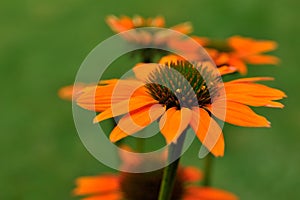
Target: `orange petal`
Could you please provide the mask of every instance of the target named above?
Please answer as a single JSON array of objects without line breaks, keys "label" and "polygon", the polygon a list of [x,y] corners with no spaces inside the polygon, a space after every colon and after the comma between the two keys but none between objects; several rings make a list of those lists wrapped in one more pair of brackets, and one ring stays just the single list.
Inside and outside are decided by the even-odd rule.
[{"label": "orange petal", "polygon": [[221,66],[223,67],[219,67],[218,69],[220,73],[220,75],[224,75],[233,73],[237,71],[238,70],[234,67],[226,66]]},{"label": "orange petal", "polygon": [[255,40],[251,38],[247,38],[239,36],[233,36],[228,39],[228,44],[237,51],[245,55],[256,54],[271,51],[277,48],[277,43],[273,41],[267,40]]},{"label": "orange petal", "polygon": [[211,118],[207,111],[201,108],[195,108],[197,107],[193,108],[193,115],[190,124],[195,133],[198,138],[206,148],[216,156],[223,156],[224,154],[224,150],[225,146],[223,137],[222,130],[214,119]]},{"label": "orange petal", "polygon": [[160,120],[159,124],[161,132],[165,138],[167,143],[172,143],[170,142],[176,143],[178,138],[183,131],[187,128],[191,119],[192,114],[190,109],[184,107],[177,111],[174,107],[167,110]]},{"label": "orange petal", "polygon": [[162,65],[173,63],[177,63],[177,61],[184,61],[185,59],[180,56],[174,55],[168,55],[163,57],[162,57],[159,62],[159,64],[164,64]]},{"label": "orange petal", "polygon": [[76,195],[86,195],[90,194],[103,193],[115,191],[118,191],[119,187],[119,177],[116,175],[101,175],[101,176],[81,177],[76,180],[76,185],[78,186],[74,189],[73,193]]},{"label": "orange petal", "polygon": [[157,119],[165,112],[165,108],[161,105],[159,104],[155,104],[153,105],[149,105],[129,113],[120,119],[117,126],[114,128],[110,135],[110,141],[115,142],[123,138],[133,134],[141,130],[151,123]]},{"label": "orange petal", "polygon": [[[229,101],[227,101],[226,110],[226,115],[225,122],[233,124],[238,126],[253,127],[270,127],[270,123],[266,118],[255,113],[252,109],[247,106],[240,103]],[[218,115],[218,109],[225,109],[222,107],[226,105],[224,105],[218,104],[218,102],[213,102],[215,111],[213,114],[218,118],[222,117]]]},{"label": "orange petal", "polygon": [[248,83],[262,81],[267,81],[274,80],[274,78],[272,77],[253,77],[249,78],[243,78],[237,79],[227,82],[227,84],[230,83]]},{"label": "orange petal", "polygon": [[119,102],[111,105],[111,107],[107,109],[103,112],[99,114],[94,118],[93,122],[95,123],[117,116],[136,110],[150,104],[154,104],[158,102],[149,95],[144,95],[146,96],[140,96],[132,97],[131,99]]},{"label": "orange petal", "polygon": [[254,64],[273,64],[275,65],[279,63],[279,59],[275,56],[267,55],[250,55],[252,56],[248,56],[244,58],[247,63]]},{"label": "orange petal", "polygon": [[234,67],[243,75],[247,74],[247,67],[244,62],[240,59],[235,57],[231,57],[229,63],[230,66]]},{"label": "orange petal", "polygon": [[115,16],[111,15],[106,18],[106,22],[110,27],[113,31],[118,32],[122,32],[133,28],[134,26],[132,21],[129,17],[125,16],[122,16],[120,19]]},{"label": "orange petal", "polygon": [[129,99],[132,95],[141,93],[144,94],[146,93],[143,85],[144,85],[141,81],[133,80],[118,80],[112,79],[110,84],[107,85],[89,86],[83,89],[82,90],[80,96],[76,100],[77,104],[82,107],[86,109],[101,112],[110,107],[111,103],[115,103],[121,101]]},{"label": "orange petal", "polygon": [[183,34],[188,34],[192,32],[193,30],[192,24],[189,22],[184,22],[186,23],[182,23],[172,27],[170,29],[177,31]]},{"label": "orange petal", "polygon": [[192,39],[196,41],[199,45],[204,46],[208,44],[209,43],[209,39],[205,37],[191,36]]},{"label": "orange petal", "polygon": [[227,93],[226,98],[228,101],[232,101],[247,105],[252,106],[261,106],[279,108],[283,108],[284,106],[284,105],[278,102],[274,102],[271,100],[276,100],[276,98],[274,99],[271,97],[261,97],[253,96],[245,94],[228,94]]},{"label": "orange petal", "polygon": [[199,181],[203,178],[203,174],[199,169],[195,167],[190,167],[190,166],[188,167],[184,167],[183,170],[184,175],[182,176],[184,176],[184,180],[187,182],[195,182]]},{"label": "orange petal", "polygon": [[224,190],[217,189],[208,187],[199,187],[193,186],[195,187],[188,187],[186,190],[186,194],[185,194],[183,199],[186,200],[193,200],[197,199],[206,200],[238,200],[238,197],[235,195],[231,193]]},{"label": "orange petal", "polygon": [[58,92],[58,96],[62,99],[66,100],[70,100],[75,99],[80,95],[81,91],[86,85],[82,83],[82,84],[79,83],[75,85],[66,86],[61,88]]},{"label": "orange petal", "polygon": [[105,194],[97,195],[89,197],[84,198],[81,200],[119,200],[123,198],[123,197],[122,193],[118,192],[112,192],[114,193]]},{"label": "orange petal", "polygon": [[157,17],[151,20],[151,22],[150,26],[157,27],[164,27],[165,25],[165,21],[164,17],[160,16],[157,16]]},{"label": "orange petal", "polygon": [[142,63],[137,65],[132,69],[135,75],[135,76],[137,79],[142,81],[145,82],[148,80],[148,76],[156,69],[160,66],[158,64],[150,63],[151,64],[147,63]]},{"label": "orange petal", "polygon": [[280,90],[269,87],[261,84],[251,83],[233,83],[233,84],[229,82],[230,83],[224,83],[225,89],[226,91],[226,95],[232,94],[243,95],[248,95],[258,97],[267,97],[271,99],[281,99],[284,97],[286,97],[285,93]]}]

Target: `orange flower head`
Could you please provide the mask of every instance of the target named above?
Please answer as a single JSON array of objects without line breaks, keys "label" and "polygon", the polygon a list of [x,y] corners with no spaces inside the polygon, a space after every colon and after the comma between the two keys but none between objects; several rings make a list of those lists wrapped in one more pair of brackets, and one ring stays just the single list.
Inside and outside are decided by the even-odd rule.
[{"label": "orange flower head", "polygon": [[[111,15],[106,18],[106,21],[109,26],[114,32],[118,33],[132,29],[144,27],[156,27],[161,28],[165,27],[165,21],[164,17],[160,16],[159,16],[152,18],[144,18],[140,16],[137,15],[131,18],[127,16],[123,16],[119,17],[119,18],[113,15]],[[180,32],[184,34],[188,34],[192,31],[192,27],[190,23],[188,22],[184,22],[186,23],[179,24],[170,28],[174,30]]]},{"label": "orange flower head", "polygon": [[[76,179],[77,186],[74,191],[74,195],[83,196],[87,195],[91,197],[85,197],[84,200],[142,200],[140,199],[149,200],[156,200],[158,197],[159,191],[163,173],[163,170],[157,170],[157,171],[145,173],[121,173],[117,175],[115,174],[109,174],[92,177],[83,177]],[[176,179],[171,197],[172,200],[208,200],[212,198],[215,200],[237,200],[238,198],[233,194],[223,190],[210,187],[203,187],[197,186],[197,182],[201,181],[202,177],[202,173],[197,168],[191,167],[180,167],[177,173]]]},{"label": "orange flower head", "polygon": [[205,44],[208,52],[215,62],[217,66],[222,66],[227,65],[235,68],[242,74],[247,74],[247,68],[246,64],[278,64],[279,60],[277,57],[263,54],[264,53],[277,49],[277,43],[273,41],[265,40],[259,41],[261,40],[255,40],[251,38],[246,38],[239,36],[233,36],[224,41],[215,41],[211,40]]},{"label": "orange flower head", "polygon": [[119,33],[121,37],[131,44],[140,45],[144,45],[159,46],[160,48],[155,49],[149,48],[137,50],[137,52],[141,53],[142,57],[144,57],[143,62],[152,62],[148,59],[154,57],[158,55],[165,55],[166,52],[160,49],[173,49],[170,41],[178,40],[179,36],[175,33],[188,34],[192,32],[192,25],[188,22],[187,22],[167,28],[171,30],[165,29],[165,21],[163,17],[159,16],[152,18],[144,18],[140,16],[135,16],[131,18],[127,16],[122,16],[119,18],[115,16],[108,16],[106,21],[109,26],[114,32]]},{"label": "orange flower head", "polygon": [[193,64],[183,61],[176,62],[170,62],[165,65],[157,64],[150,64],[144,67],[138,66],[134,68],[136,79],[113,81],[109,84],[92,88],[88,88],[77,98],[77,102],[81,107],[99,112],[102,112],[95,117],[94,122],[99,122],[106,119],[122,115],[117,125],[112,131],[110,135],[110,141],[115,142],[123,138],[136,133],[155,121],[158,121],[161,132],[167,143],[176,143],[178,138],[188,127],[192,128],[197,137],[208,150],[216,156],[223,156],[225,144],[222,130],[216,120],[216,118],[235,125],[249,127],[270,127],[270,122],[264,117],[255,113],[249,106],[259,106],[282,108],[282,104],[276,101],[286,96],[282,91],[260,84],[256,81],[272,80],[272,78],[266,77],[247,78],[234,80],[222,84],[220,75],[207,63],[199,63]]}]

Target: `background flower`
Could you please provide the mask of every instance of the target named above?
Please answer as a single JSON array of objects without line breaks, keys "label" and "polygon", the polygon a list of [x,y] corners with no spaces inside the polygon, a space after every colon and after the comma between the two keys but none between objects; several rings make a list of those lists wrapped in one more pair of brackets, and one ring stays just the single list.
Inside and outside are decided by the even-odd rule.
[{"label": "background flower", "polygon": [[[117,174],[108,174],[108,173],[96,176],[80,177],[76,179],[76,187],[73,192],[74,195],[82,196],[82,200],[138,200],[142,199],[147,200],[155,200],[158,196],[163,173],[163,169],[146,173],[130,173],[120,172]],[[210,187],[203,187],[198,185],[203,177],[202,172],[197,168],[189,166],[187,167],[180,167],[178,171],[172,195],[172,200],[238,200],[237,196],[227,191]],[[132,164],[132,161],[121,155],[122,165],[130,165],[131,168],[138,164]],[[147,162],[151,162],[148,159]],[[143,161],[139,162],[143,164]]]},{"label": "background flower", "polygon": [[247,68],[246,64],[270,64],[275,65],[279,63],[279,59],[275,56],[269,55],[264,54],[264,53],[275,50],[277,48],[277,44],[275,41],[265,40],[256,40],[252,38],[247,38],[239,36],[233,36],[224,41],[215,41],[211,40],[205,44],[206,47],[209,54],[215,62],[217,66],[222,66],[227,65],[236,68],[241,74],[245,75],[247,72]]}]

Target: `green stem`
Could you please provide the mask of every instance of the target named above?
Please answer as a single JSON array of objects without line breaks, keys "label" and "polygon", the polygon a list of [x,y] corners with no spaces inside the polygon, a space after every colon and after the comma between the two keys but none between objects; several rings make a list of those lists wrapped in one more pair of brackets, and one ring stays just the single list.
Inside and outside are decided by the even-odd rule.
[{"label": "green stem", "polygon": [[210,154],[209,154],[205,157],[204,162],[205,162],[204,167],[204,178],[203,185],[206,186],[210,186],[211,184],[211,178],[212,170],[213,160],[213,156]]},{"label": "green stem", "polygon": [[137,136],[136,141],[136,148],[137,152],[141,153],[144,152],[144,148],[145,144],[144,138],[138,138]]},{"label": "green stem", "polygon": [[186,131],[184,131],[178,139],[177,143],[176,144],[172,143],[170,146],[169,151],[169,161],[173,161],[176,157],[177,158],[176,160],[166,167],[165,167],[162,181],[159,194],[159,200],[170,200],[171,198],[175,182],[178,168],[180,160],[180,156],[182,151],[183,146],[186,133]]}]

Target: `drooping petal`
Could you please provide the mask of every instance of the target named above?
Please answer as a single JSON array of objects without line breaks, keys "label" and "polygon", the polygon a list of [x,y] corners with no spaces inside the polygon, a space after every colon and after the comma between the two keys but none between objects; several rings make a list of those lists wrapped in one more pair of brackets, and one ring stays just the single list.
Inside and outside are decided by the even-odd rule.
[{"label": "drooping petal", "polygon": [[227,82],[226,83],[226,84],[235,83],[251,83],[261,81],[270,81],[275,79],[272,77],[252,77],[250,78],[243,78],[237,79]]},{"label": "drooping petal", "polygon": [[238,200],[238,197],[235,195],[231,193],[224,190],[207,187],[199,187],[193,186],[195,187],[189,187],[187,188],[183,199],[186,200],[227,200]]},{"label": "drooping petal", "polygon": [[193,110],[192,121],[191,119],[190,124],[195,133],[198,138],[202,143],[213,155],[218,156],[223,156],[224,154],[224,150],[225,146],[224,139],[222,132],[222,130],[218,124],[215,120],[211,118],[207,111],[201,108],[196,108],[196,106]]},{"label": "drooping petal", "polygon": [[183,174],[185,182],[191,183],[199,181],[203,178],[203,173],[198,168],[189,166],[190,167],[184,167],[183,170]]},{"label": "drooping petal", "polygon": [[149,95],[144,94],[146,95],[142,96],[139,96],[133,97],[128,100],[125,100],[111,105],[111,107],[107,109],[103,112],[99,114],[94,118],[93,122],[95,123],[114,117],[139,109],[147,105],[154,104],[158,102]]},{"label": "drooping petal", "polygon": [[170,29],[177,31],[183,34],[188,34],[192,32],[193,30],[193,28],[190,22],[184,22],[186,23],[182,23],[172,27]]},{"label": "drooping petal", "polygon": [[277,43],[273,41],[267,40],[255,40],[251,38],[247,38],[239,36],[233,36],[228,39],[228,44],[237,51],[244,55],[257,54],[266,52],[271,51],[277,48]]},{"label": "drooping petal", "polygon": [[257,97],[267,97],[274,100],[277,99],[281,99],[284,97],[286,97],[285,93],[280,90],[269,87],[261,84],[253,83],[233,83],[233,84],[229,82],[230,83],[224,83],[225,88],[226,92],[226,95],[233,94],[241,95],[246,94],[244,95],[249,95]]},{"label": "drooping petal", "polygon": [[154,18],[151,20],[150,26],[157,27],[164,27],[165,25],[165,21],[164,17],[160,16],[158,16]]},{"label": "drooping petal", "polygon": [[250,55],[252,56],[247,56],[245,59],[246,62],[252,64],[273,64],[275,65],[279,63],[279,59],[275,56],[267,55]]},{"label": "drooping petal", "polygon": [[223,116],[219,116],[218,108],[219,109],[226,109],[226,116],[225,121],[228,123],[239,126],[250,127],[270,127],[270,123],[266,118],[255,113],[252,109],[247,106],[240,103],[230,101],[226,101],[226,108],[223,107],[224,105],[217,102],[213,102],[215,111],[212,114],[219,118]]},{"label": "drooping petal", "polygon": [[131,96],[145,94],[145,90],[144,85],[141,81],[135,80],[121,80],[115,81],[114,79],[107,85],[89,86],[81,90],[80,96],[76,99],[77,104],[83,108],[90,110],[96,111],[97,112],[101,112],[110,107],[112,102],[114,103],[129,99]]},{"label": "drooping petal", "polygon": [[149,105],[136,110],[129,113],[120,119],[117,126],[114,128],[110,135],[110,139],[112,142],[116,142],[123,138],[133,134],[141,130],[151,123],[157,119],[165,112],[165,108],[161,105],[159,104],[155,104],[153,105]]},{"label": "drooping petal", "polygon": [[106,18],[106,22],[110,27],[113,31],[117,32],[121,32],[126,31],[133,28],[134,26],[132,21],[129,17],[125,16],[118,18],[115,16],[111,15]]},{"label": "drooping petal", "polygon": [[218,69],[220,73],[220,75],[224,75],[233,73],[237,71],[238,70],[234,67],[226,66],[221,66],[223,67],[219,67]]},{"label": "drooping petal", "polygon": [[81,200],[119,200],[123,198],[123,196],[121,192],[115,192],[111,193],[98,195],[96,195],[89,197],[84,198]]},{"label": "drooping petal", "polygon": [[78,195],[85,195],[101,193],[114,192],[118,191],[119,187],[119,177],[116,175],[101,175],[101,176],[81,177],[76,180],[76,185],[78,186],[74,189],[73,194]]},{"label": "drooping petal", "polygon": [[167,110],[160,120],[159,124],[161,132],[169,145],[170,142],[176,143],[178,138],[182,132],[186,129],[190,122],[192,115],[192,113],[190,109],[184,107],[177,111],[174,107]]},{"label": "drooping petal", "polygon": [[75,101],[80,94],[82,89],[86,87],[86,85],[82,83],[78,83],[75,85],[71,85],[60,88],[58,92],[58,96],[62,99],[67,100],[71,100],[74,99]]},{"label": "drooping petal", "polygon": [[267,97],[251,96],[251,94],[247,95],[248,94],[227,94],[226,97],[228,101],[232,101],[247,105],[252,106],[261,106],[279,108],[283,108],[284,106],[284,105],[278,102],[271,101],[273,100],[277,100],[278,98]]},{"label": "drooping petal", "polygon": [[240,59],[236,57],[231,57],[229,63],[230,66],[234,67],[243,75],[245,75],[247,72],[247,67],[245,63]]}]

